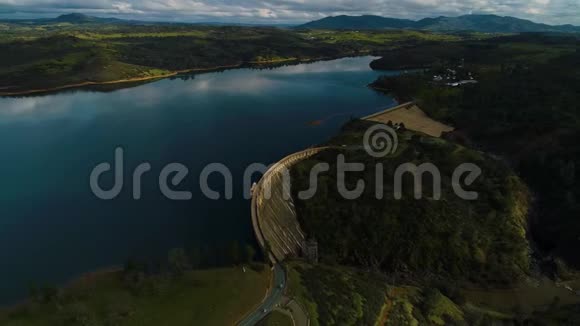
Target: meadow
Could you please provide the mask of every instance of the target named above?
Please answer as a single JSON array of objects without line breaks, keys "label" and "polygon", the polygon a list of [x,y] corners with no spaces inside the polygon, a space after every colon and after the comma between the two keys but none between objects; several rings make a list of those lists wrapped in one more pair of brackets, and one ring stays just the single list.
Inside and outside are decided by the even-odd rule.
[{"label": "meadow", "polygon": [[217,326],[234,324],[255,308],[264,298],[271,281],[270,268],[263,268],[257,271],[248,268],[245,272],[239,267],[207,270],[188,271],[178,277],[149,277],[141,279],[138,291],[124,280],[124,272],[110,272],[80,279],[66,289],[58,290],[52,295],[40,296],[28,303],[0,312],[0,324],[7,326],[44,326],[59,325],[63,326],[98,325],[139,326],[178,325],[213,325]]}]

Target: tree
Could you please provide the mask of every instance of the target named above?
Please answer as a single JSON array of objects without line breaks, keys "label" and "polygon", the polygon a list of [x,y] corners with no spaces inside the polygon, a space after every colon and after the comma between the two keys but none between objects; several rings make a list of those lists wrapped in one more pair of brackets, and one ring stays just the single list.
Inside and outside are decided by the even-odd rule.
[{"label": "tree", "polygon": [[191,268],[191,265],[188,257],[184,249],[180,248],[176,248],[171,250],[170,251],[168,257],[169,266],[173,273],[177,275],[181,275],[187,270]]}]

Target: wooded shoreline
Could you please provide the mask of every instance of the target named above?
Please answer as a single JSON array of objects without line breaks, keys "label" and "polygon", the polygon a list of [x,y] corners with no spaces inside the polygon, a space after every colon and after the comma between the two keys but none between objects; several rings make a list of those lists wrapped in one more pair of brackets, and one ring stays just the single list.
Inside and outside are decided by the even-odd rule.
[{"label": "wooded shoreline", "polygon": [[330,60],[335,60],[353,56],[345,55],[346,56],[330,57],[325,57],[301,59],[297,58],[262,61],[245,62],[229,65],[217,66],[205,68],[196,68],[179,70],[164,74],[153,76],[139,77],[100,82],[90,81],[79,83],[71,84],[48,88],[38,89],[33,89],[14,92],[0,92],[0,97],[8,97],[48,93],[65,90],[81,88],[92,86],[114,85],[135,83],[160,80],[185,74],[199,72],[212,72],[224,70],[235,69],[260,65],[266,65],[284,63],[296,63],[296,64]]}]

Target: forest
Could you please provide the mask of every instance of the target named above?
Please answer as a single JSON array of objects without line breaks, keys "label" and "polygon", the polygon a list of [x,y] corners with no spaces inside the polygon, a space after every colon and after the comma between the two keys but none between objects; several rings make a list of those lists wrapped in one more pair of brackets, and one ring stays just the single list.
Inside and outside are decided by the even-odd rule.
[{"label": "forest", "polygon": [[[396,154],[382,158],[373,158],[364,150],[328,150],[302,162],[292,169],[292,190],[299,220],[306,233],[318,241],[321,259],[324,263],[357,266],[394,275],[399,282],[437,279],[441,278],[468,283],[504,286],[515,283],[528,273],[530,264],[526,230],[529,195],[527,188],[506,164],[487,155],[444,140],[429,137],[409,131],[398,133],[399,145]],[[441,199],[434,198],[433,189],[434,178],[423,174],[423,198],[415,199],[412,175],[403,176],[403,199],[395,199],[393,176],[397,167],[409,162],[419,165],[426,163],[435,164],[441,173]],[[479,192],[479,199],[466,202],[455,194],[451,186],[453,171],[465,161],[478,165],[485,172],[468,190]],[[345,200],[337,188],[337,157],[342,154],[350,162],[364,163],[365,171],[346,173],[345,186],[353,190],[362,179],[366,186],[362,197],[356,200]],[[343,128],[342,132],[328,143],[337,146],[355,146],[363,143],[363,135],[373,122],[355,120]],[[309,200],[300,200],[298,192],[308,189],[311,167],[320,162],[330,163],[330,172],[320,175],[317,194]],[[374,192],[379,179],[383,184],[384,199],[379,199]],[[377,164],[383,164],[384,172],[379,176],[374,169]]]},{"label": "forest", "polygon": [[542,308],[532,312],[524,312],[522,308],[498,310],[478,304],[477,300],[471,302],[454,282],[435,281],[423,286],[393,284],[391,279],[383,274],[368,272],[342,266],[310,265],[299,262],[288,263],[289,285],[288,294],[301,302],[307,308],[313,326],[326,325],[457,325],[465,326],[510,325],[570,325],[570,321],[579,320],[580,310],[577,305],[559,305],[557,300]]},{"label": "forest", "polygon": [[[564,262],[576,268],[580,267],[580,258],[576,250],[580,245],[578,235],[580,231],[580,185],[576,171],[580,164],[580,148],[577,144],[580,134],[580,46],[578,37],[530,34],[476,42],[466,42],[437,48],[429,47],[428,56],[423,55],[427,49],[420,47],[393,52],[373,64],[375,68],[391,66],[393,57],[399,61],[410,57],[409,67],[417,63],[432,68],[424,72],[392,78],[380,78],[373,85],[395,95],[403,100],[415,100],[432,117],[449,123],[458,128],[458,132],[449,137],[503,156],[529,186],[535,199],[531,216],[530,225],[533,241],[541,248],[540,259],[550,273],[565,271]],[[475,75],[479,84],[460,87],[451,87],[433,82],[433,71],[461,65]]]},{"label": "forest", "polygon": [[95,84],[108,82],[162,78],[182,72],[216,68],[329,59],[350,56],[375,54],[398,47],[426,42],[455,42],[466,39],[478,39],[491,36],[466,33],[454,35],[416,31],[316,31],[267,27],[211,26],[179,24],[146,24],[92,23],[74,24],[70,23],[20,24],[0,21],[0,95],[16,94],[32,90],[44,90],[70,85]]}]

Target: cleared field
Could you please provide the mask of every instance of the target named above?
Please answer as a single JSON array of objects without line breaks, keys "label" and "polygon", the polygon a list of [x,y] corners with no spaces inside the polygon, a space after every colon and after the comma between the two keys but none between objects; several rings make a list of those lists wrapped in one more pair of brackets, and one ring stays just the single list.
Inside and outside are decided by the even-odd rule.
[{"label": "cleared field", "polygon": [[364,118],[366,120],[378,122],[386,124],[390,121],[394,124],[403,123],[407,129],[423,133],[433,137],[441,137],[444,132],[450,132],[454,130],[454,128],[432,119],[416,105],[412,103],[408,103],[392,109]]},{"label": "cleared field", "polygon": [[271,277],[269,267],[259,272],[248,269],[244,273],[240,267],[187,272],[182,278],[161,281],[157,284],[158,290],[154,294],[147,293],[135,295],[124,286],[119,273],[109,273],[101,275],[88,282],[79,282],[65,292],[57,302],[44,304],[34,303],[5,312],[0,311],[0,326],[41,326],[92,325],[147,326],[170,325],[174,326],[187,325],[233,325],[262,301],[270,284]]}]

